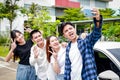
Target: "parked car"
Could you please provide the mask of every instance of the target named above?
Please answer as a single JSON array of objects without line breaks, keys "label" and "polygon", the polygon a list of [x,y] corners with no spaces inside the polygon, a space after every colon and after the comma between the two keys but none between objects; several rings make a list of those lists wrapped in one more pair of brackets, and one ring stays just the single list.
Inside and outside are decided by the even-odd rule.
[{"label": "parked car", "polygon": [[103,42],[99,41],[95,44],[94,48],[94,52],[96,64],[97,66],[98,76],[100,79],[101,80],[105,80],[103,79],[108,80],[120,80],[120,42]]}]

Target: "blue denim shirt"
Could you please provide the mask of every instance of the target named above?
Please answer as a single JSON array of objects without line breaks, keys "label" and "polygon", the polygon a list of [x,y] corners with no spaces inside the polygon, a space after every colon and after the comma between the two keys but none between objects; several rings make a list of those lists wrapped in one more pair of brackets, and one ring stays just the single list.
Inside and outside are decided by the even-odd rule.
[{"label": "blue denim shirt", "polygon": [[[94,19],[94,28],[91,34],[88,35],[84,40],[80,38],[77,39],[78,47],[79,50],[82,56],[82,64],[83,62],[82,73],[80,75],[82,76],[82,80],[97,80],[97,72],[96,65],[94,57],[94,53],[93,49],[94,45],[98,40],[98,38],[99,40],[101,36],[101,32],[102,28],[101,30],[102,24],[102,15],[101,18],[99,28],[96,27],[96,19]],[[71,62],[69,57],[69,53],[71,45],[71,43],[70,41],[66,49],[66,52],[65,65],[64,80],[71,80],[71,75],[70,77],[71,69]]]}]

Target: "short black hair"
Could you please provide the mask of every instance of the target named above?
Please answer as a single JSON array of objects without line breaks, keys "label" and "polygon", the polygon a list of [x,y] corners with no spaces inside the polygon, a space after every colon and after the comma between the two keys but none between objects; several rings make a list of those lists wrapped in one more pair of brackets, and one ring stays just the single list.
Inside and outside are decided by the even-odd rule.
[{"label": "short black hair", "polygon": [[70,25],[74,27],[74,25],[70,22],[62,22],[61,25],[60,23],[58,27],[60,28],[58,28],[59,34],[63,35],[63,30],[66,25]]},{"label": "short black hair", "polygon": [[36,29],[37,30],[32,30],[30,34],[30,38],[32,39],[32,35],[35,33],[40,32],[38,33],[42,34],[41,31],[40,31]]}]

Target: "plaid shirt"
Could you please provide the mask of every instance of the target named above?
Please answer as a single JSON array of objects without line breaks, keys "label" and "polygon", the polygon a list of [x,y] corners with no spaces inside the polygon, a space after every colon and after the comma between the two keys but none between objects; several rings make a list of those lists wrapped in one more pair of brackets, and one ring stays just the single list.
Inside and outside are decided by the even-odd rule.
[{"label": "plaid shirt", "polygon": [[[102,17],[101,15],[100,26],[101,27],[97,28],[95,22],[96,24],[96,20],[94,18],[94,23],[95,25],[92,33],[90,34],[83,40],[80,38],[77,39],[78,47],[79,50],[81,54],[83,63],[82,72],[80,75],[82,76],[82,80],[97,80],[97,72],[96,65],[94,57],[94,53],[93,48],[94,45],[98,40],[101,36],[102,19]],[[71,45],[71,43],[70,41],[66,49],[66,52],[65,65],[64,80],[71,80],[71,75],[70,77],[71,69],[71,62],[69,57],[69,53]]]}]

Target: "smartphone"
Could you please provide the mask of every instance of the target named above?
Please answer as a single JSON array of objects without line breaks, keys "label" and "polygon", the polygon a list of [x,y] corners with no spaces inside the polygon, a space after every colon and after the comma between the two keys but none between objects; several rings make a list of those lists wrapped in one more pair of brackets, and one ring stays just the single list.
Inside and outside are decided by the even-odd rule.
[{"label": "smartphone", "polygon": [[92,17],[96,15],[94,14],[93,14],[91,9],[84,9],[83,11],[85,16],[88,17]]}]

